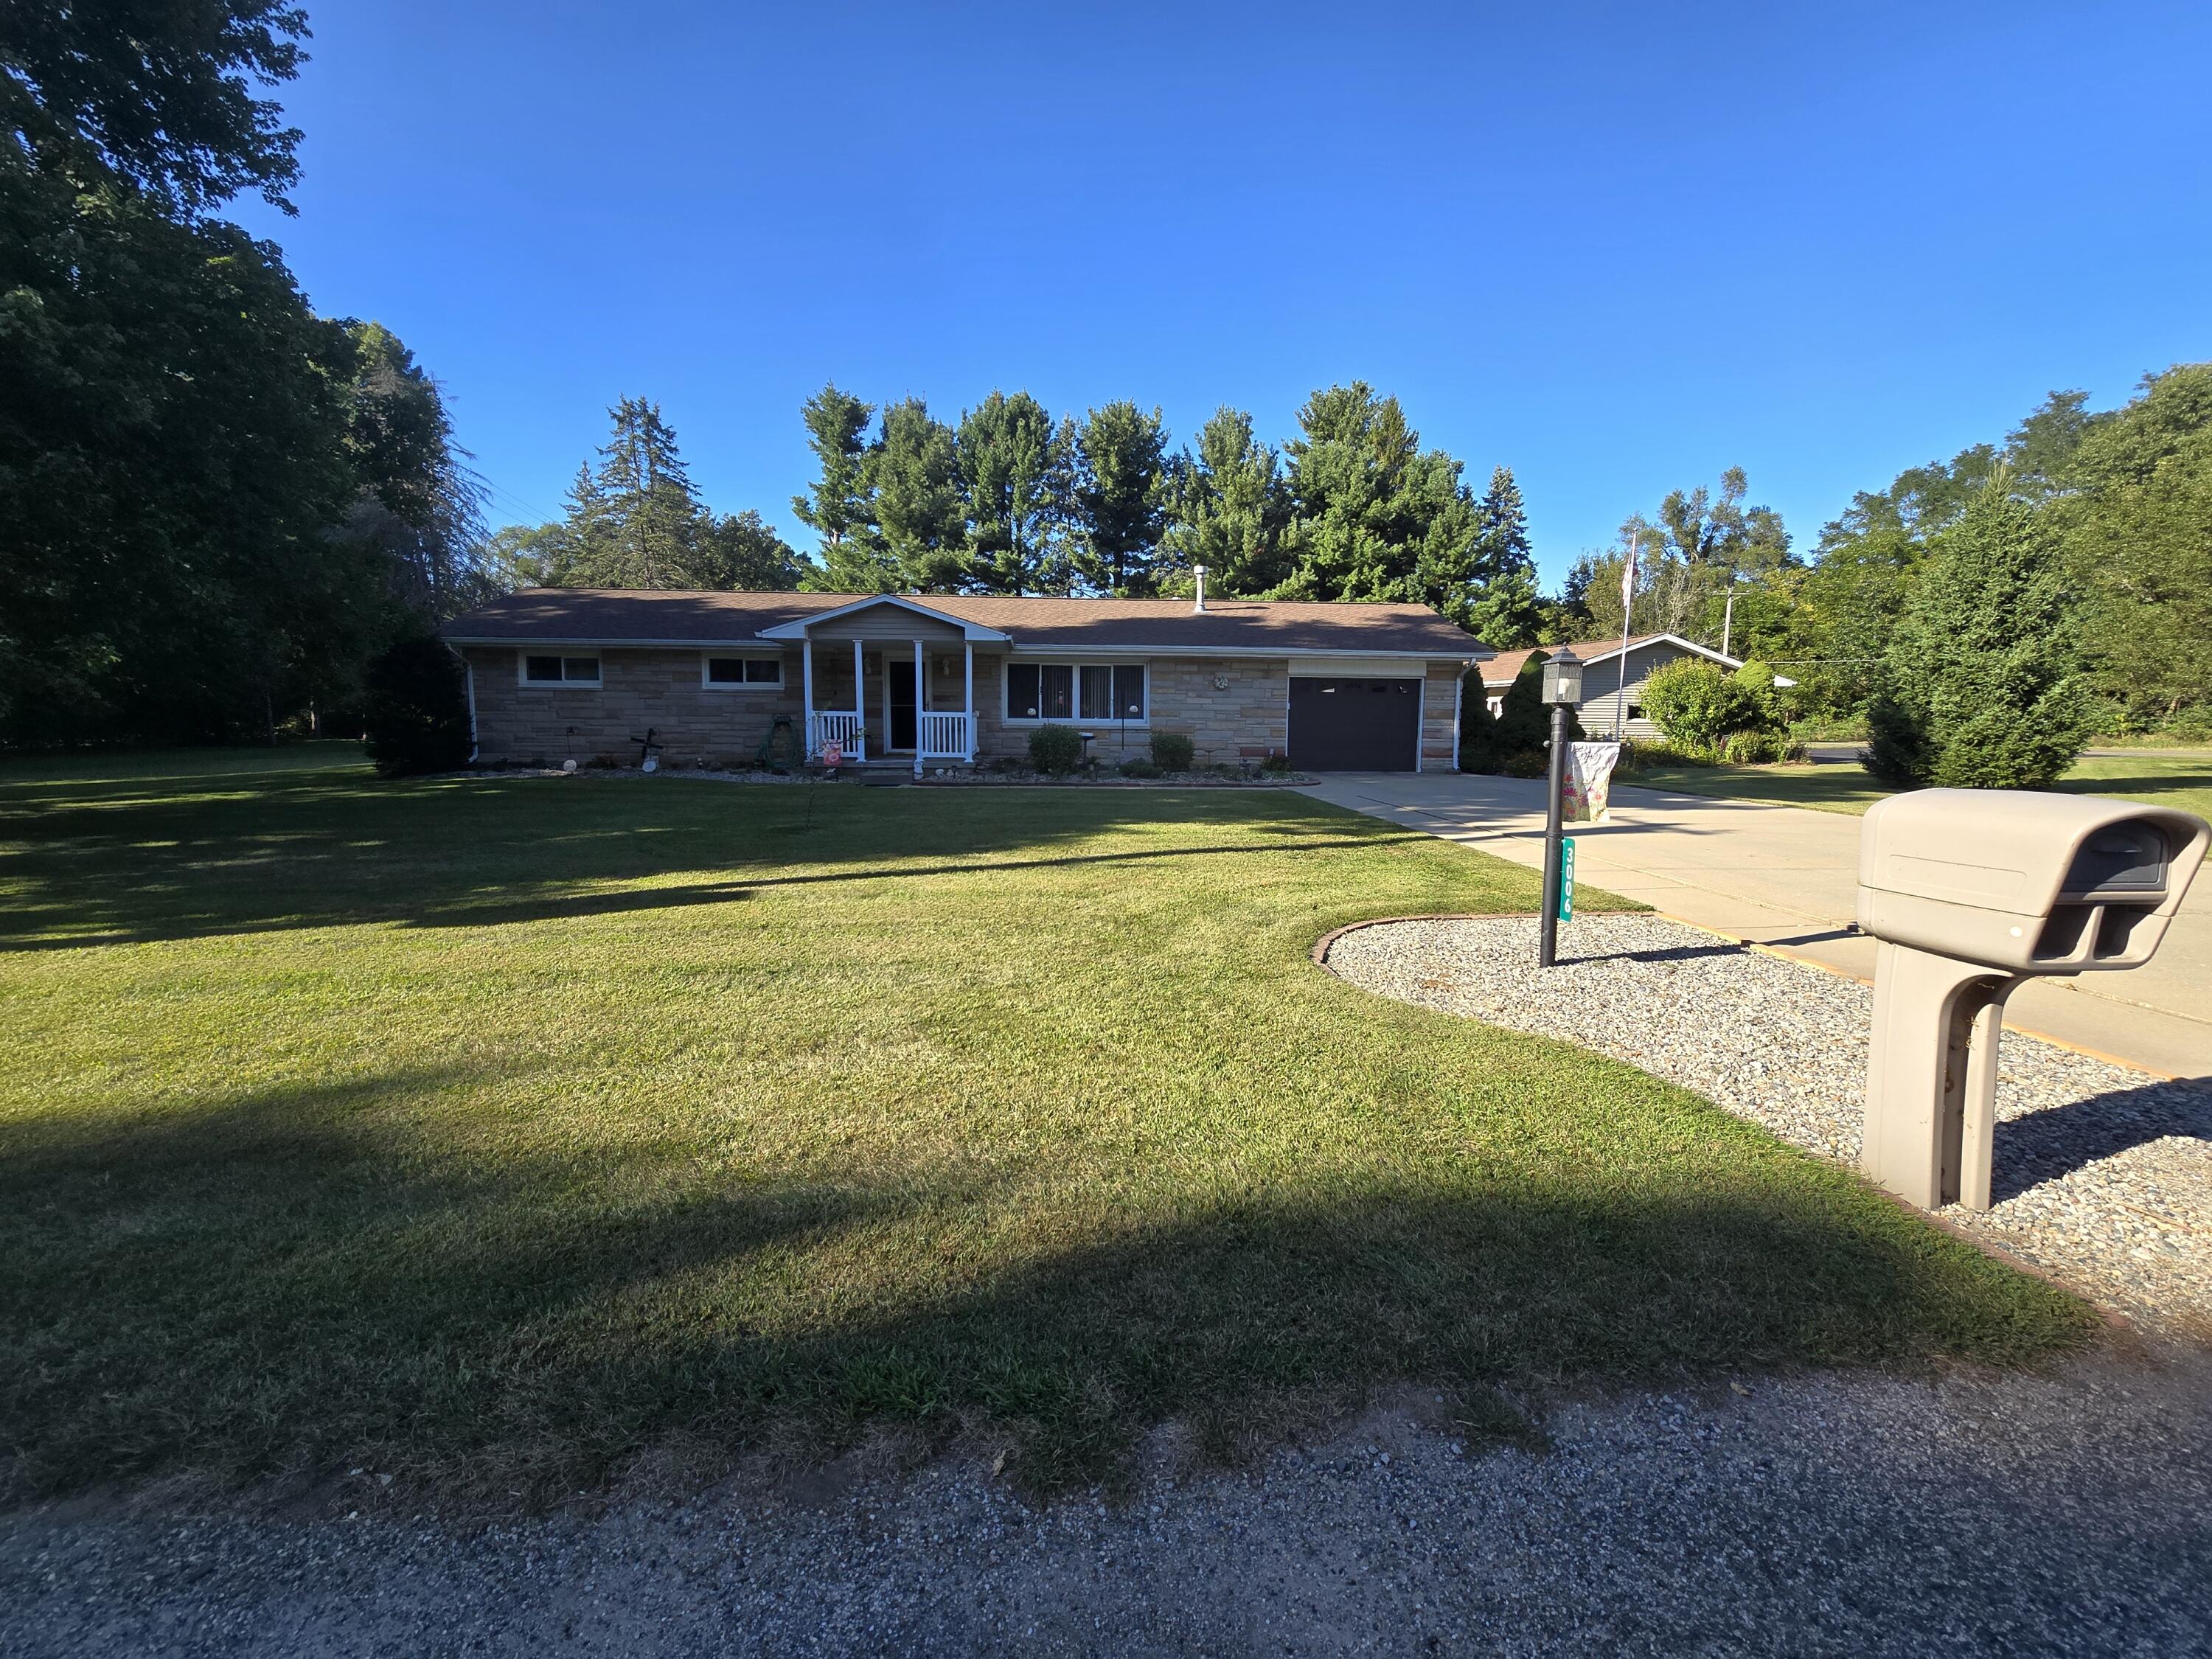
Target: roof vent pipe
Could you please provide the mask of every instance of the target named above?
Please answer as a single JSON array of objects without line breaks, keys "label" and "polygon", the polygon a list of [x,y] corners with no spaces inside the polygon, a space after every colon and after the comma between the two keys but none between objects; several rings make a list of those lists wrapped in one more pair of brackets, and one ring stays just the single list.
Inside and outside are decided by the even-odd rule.
[{"label": "roof vent pipe", "polygon": [[1196,563],[1194,567],[1195,580],[1195,596],[1193,612],[1202,615],[1206,610],[1206,566]]}]

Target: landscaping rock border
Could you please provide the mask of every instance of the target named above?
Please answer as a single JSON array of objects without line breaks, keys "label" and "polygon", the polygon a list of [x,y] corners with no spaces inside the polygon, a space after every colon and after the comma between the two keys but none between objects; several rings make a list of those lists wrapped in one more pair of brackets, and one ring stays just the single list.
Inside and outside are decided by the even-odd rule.
[{"label": "landscaping rock border", "polygon": [[[1577,1044],[1696,1092],[1808,1152],[1856,1166],[1873,999],[1866,985],[1658,916],[1598,915],[1578,919],[1562,931],[1560,963],[1548,973],[1537,969],[1535,917],[1399,919],[1343,929],[1321,942],[1315,954],[1328,970],[1379,995]],[[2088,1298],[2118,1309],[2147,1327],[2212,1341],[2212,1087],[2157,1078],[2010,1030],[2002,1043],[1993,1209],[1985,1213],[1946,1206],[1938,1218],[1967,1234],[2002,1246]]]}]

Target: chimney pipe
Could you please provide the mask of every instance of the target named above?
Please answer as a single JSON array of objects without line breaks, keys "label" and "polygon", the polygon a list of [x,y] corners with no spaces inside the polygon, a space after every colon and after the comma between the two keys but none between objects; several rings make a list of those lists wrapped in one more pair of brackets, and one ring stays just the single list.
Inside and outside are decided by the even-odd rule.
[{"label": "chimney pipe", "polygon": [[1206,567],[1201,563],[1194,566],[1195,580],[1195,598],[1194,606],[1194,614],[1203,614],[1206,610]]}]

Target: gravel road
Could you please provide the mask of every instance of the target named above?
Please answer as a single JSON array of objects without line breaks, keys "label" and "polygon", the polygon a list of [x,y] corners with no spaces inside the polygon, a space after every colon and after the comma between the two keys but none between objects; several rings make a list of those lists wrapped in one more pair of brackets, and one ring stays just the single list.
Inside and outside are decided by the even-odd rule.
[{"label": "gravel road", "polygon": [[970,1462],[878,1478],[836,1468],[797,1487],[726,1486],[684,1505],[625,1499],[605,1512],[462,1533],[404,1519],[180,1519],[78,1510],[21,1512],[0,1522],[0,1651],[13,1656],[1076,1654],[2136,1655],[2173,1659],[2212,1650],[2212,1371],[2202,1353],[2087,1363],[2056,1377],[1958,1377],[1935,1382],[1833,1375],[1550,1407],[1547,1449],[1481,1449],[1423,1422],[1427,1396],[1382,1407],[1334,1441],[1240,1474],[1152,1482],[1120,1509],[1085,1496],[1033,1510]]},{"label": "gravel road", "polygon": [[[1577,1043],[1691,1089],[1808,1152],[1853,1164],[1858,1156],[1872,994],[1857,982],[1654,916],[1603,915],[1578,918],[1562,930],[1559,964],[1547,975],[1534,968],[1536,924],[1531,918],[1389,922],[1346,933],[1329,947],[1327,965],[1346,979],[1383,995]],[[2009,1031],[2002,1039],[1992,1209],[1985,1214],[1947,1206],[1946,1220],[2000,1243],[2079,1291],[2150,1328],[2212,1336],[2212,1089],[2201,1082],[2170,1083]]]}]

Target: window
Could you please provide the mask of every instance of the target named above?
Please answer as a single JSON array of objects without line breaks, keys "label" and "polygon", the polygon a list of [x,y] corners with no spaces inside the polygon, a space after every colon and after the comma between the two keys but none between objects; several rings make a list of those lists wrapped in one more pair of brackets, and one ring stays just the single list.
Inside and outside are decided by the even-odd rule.
[{"label": "window", "polygon": [[601,683],[600,659],[596,656],[572,656],[528,654],[522,659],[522,680],[530,684],[570,684],[597,688]]},{"label": "window", "polygon": [[702,659],[702,687],[711,690],[736,690],[779,687],[781,683],[781,660],[780,657],[747,656],[708,656]]},{"label": "window", "polygon": [[1142,665],[1015,663],[1008,663],[1006,672],[1006,718],[1010,721],[1040,720],[1146,721],[1147,707],[1146,671]]}]

